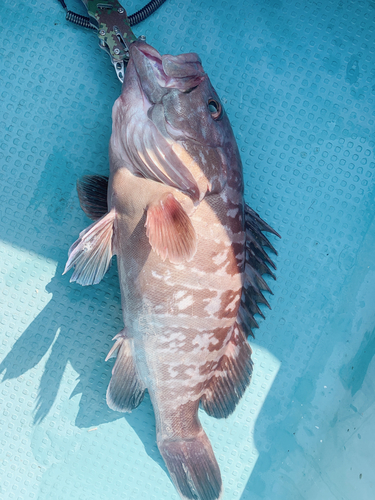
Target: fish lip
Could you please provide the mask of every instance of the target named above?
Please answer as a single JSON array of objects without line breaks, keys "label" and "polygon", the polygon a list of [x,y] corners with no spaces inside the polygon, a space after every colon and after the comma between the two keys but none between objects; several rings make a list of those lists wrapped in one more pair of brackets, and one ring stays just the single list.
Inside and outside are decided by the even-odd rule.
[{"label": "fish lip", "polygon": [[146,57],[149,59],[155,59],[159,61],[161,64],[162,60],[162,57],[160,53],[153,47],[149,45],[144,42],[137,42],[130,45],[130,53],[132,56],[132,52],[140,52]]},{"label": "fish lip", "polygon": [[[159,86],[161,93],[166,92],[170,89],[176,89],[182,92],[190,91],[196,87],[208,77],[201,66],[201,61],[198,55],[194,53],[186,54],[178,56],[162,55],[155,49],[144,42],[134,42],[130,48],[130,54],[134,64],[139,81],[145,92],[147,92],[142,83],[142,69],[152,69],[152,73],[154,78],[154,82]],[[181,56],[187,58],[181,61],[177,59]]]},{"label": "fish lip", "polygon": [[131,44],[130,49],[130,54],[133,59],[136,59],[135,67],[139,80],[142,85],[142,79],[140,73],[140,64],[149,65],[152,67],[154,76],[156,80],[160,87],[167,87],[171,80],[165,72],[163,68],[163,62],[161,54],[157,50],[151,46],[143,42],[139,43],[140,42]]}]

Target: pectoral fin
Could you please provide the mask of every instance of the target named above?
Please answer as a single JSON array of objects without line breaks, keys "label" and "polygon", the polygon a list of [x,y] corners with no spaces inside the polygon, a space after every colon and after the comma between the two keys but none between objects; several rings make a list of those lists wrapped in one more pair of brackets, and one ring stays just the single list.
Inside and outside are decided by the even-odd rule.
[{"label": "pectoral fin", "polygon": [[113,253],[112,249],[113,231],[113,226],[115,218],[115,211],[112,210],[96,222],[80,233],[80,237],[69,249],[69,257],[65,267],[64,274],[69,270],[74,267],[74,271],[70,281],[79,283],[84,286],[99,283],[108,269]]},{"label": "pectoral fin", "polygon": [[93,220],[96,221],[108,213],[107,197],[108,183],[108,177],[97,175],[88,175],[81,178],[77,183],[77,190],[81,207],[87,216]]},{"label": "pectoral fin", "polygon": [[179,202],[169,193],[163,197],[160,201],[150,206],[147,210],[147,217],[145,225],[148,238],[152,249],[160,256],[163,261],[168,258],[170,262],[177,264],[191,260],[196,253],[197,245],[197,240],[195,231],[190,219]]}]

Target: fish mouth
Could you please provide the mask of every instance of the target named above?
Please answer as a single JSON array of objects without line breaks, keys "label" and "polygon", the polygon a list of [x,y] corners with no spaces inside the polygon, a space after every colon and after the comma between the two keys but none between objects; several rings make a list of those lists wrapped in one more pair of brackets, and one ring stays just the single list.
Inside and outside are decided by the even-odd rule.
[{"label": "fish mouth", "polygon": [[175,88],[183,92],[187,92],[198,86],[207,77],[203,69],[199,56],[194,53],[182,54],[177,56],[167,55],[162,55],[155,49],[144,42],[134,42],[130,48],[130,55],[134,62],[135,67],[141,84],[147,95],[150,85],[155,88],[155,83],[160,89],[170,89]]},{"label": "fish mouth", "polygon": [[163,70],[162,61],[162,57],[158,51],[152,47],[147,44],[143,43],[136,42],[131,45],[130,54],[133,59],[137,73],[142,83],[142,77],[144,77],[145,69],[153,69],[153,75],[156,79],[158,83],[161,87],[165,87],[168,82],[168,77]]}]

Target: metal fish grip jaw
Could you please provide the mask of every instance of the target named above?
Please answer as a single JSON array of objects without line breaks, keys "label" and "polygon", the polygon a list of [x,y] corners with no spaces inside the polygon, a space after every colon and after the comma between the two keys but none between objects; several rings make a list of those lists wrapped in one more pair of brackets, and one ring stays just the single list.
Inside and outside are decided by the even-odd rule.
[{"label": "metal fish grip jaw", "polygon": [[82,0],[87,9],[89,17],[90,23],[98,32],[99,44],[110,56],[119,80],[123,83],[125,71],[125,67],[129,59],[129,51],[130,45],[138,39],[134,34],[131,29],[129,20],[125,10],[117,0]]}]

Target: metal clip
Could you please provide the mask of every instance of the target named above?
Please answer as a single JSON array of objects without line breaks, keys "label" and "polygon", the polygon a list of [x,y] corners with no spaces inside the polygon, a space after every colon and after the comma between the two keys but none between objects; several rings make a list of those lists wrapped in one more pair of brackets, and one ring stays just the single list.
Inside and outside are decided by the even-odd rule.
[{"label": "metal clip", "polygon": [[113,62],[113,63],[117,76],[121,82],[122,84],[124,80],[125,69],[125,65],[124,61],[120,62]]},{"label": "metal clip", "polygon": [[99,44],[110,56],[118,77],[123,82],[125,66],[129,59],[129,52],[130,44],[137,40],[137,38],[132,31],[130,27],[130,23],[125,10],[117,0],[82,0],[87,9],[91,24],[98,30]]}]

